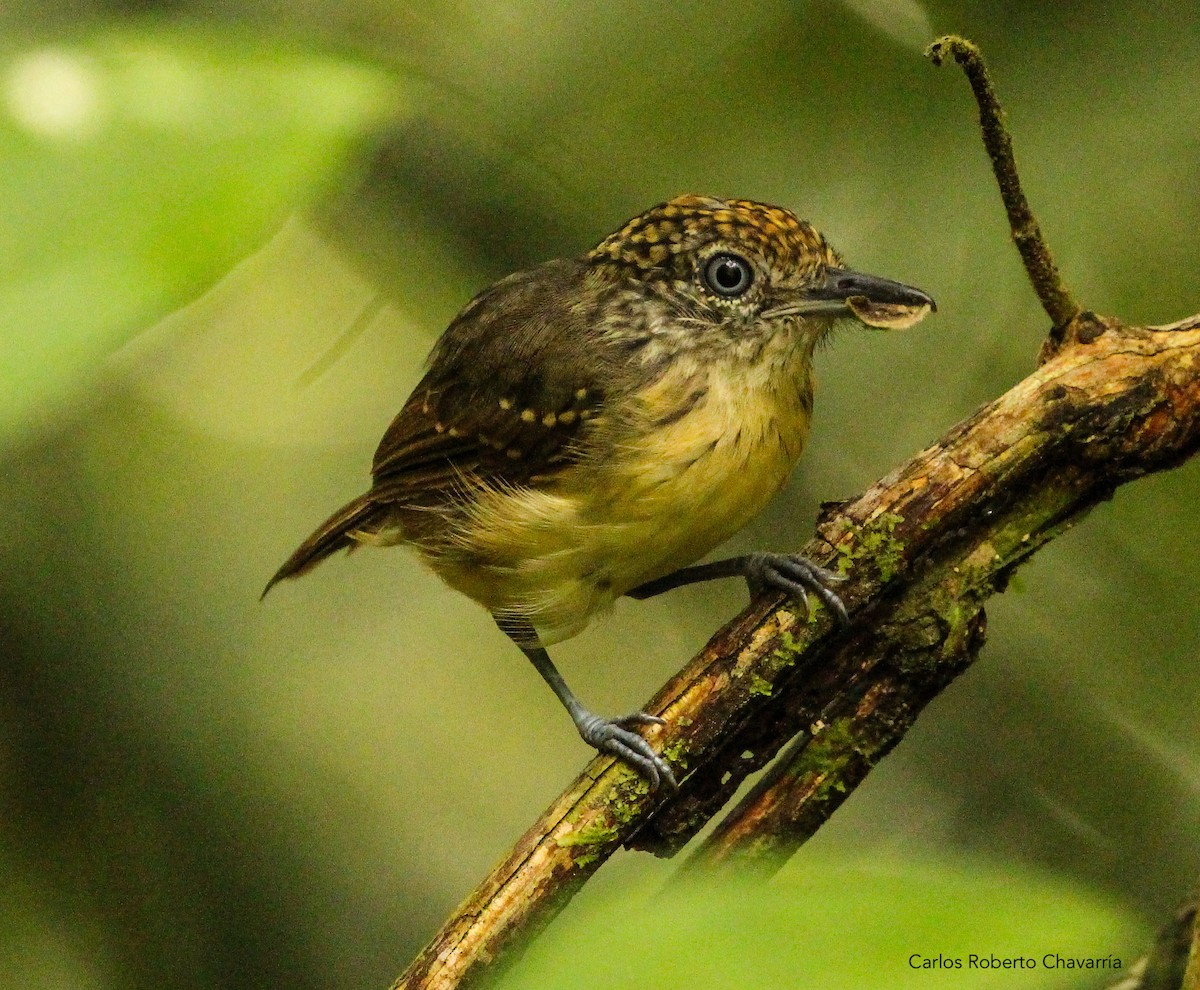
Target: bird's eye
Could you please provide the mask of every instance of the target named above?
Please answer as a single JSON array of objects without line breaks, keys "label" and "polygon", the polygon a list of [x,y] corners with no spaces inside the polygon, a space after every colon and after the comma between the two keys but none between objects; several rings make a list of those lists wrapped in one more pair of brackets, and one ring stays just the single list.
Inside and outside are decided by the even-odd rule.
[{"label": "bird's eye", "polygon": [[728,253],[719,253],[712,256],[705,265],[703,275],[706,286],[719,295],[729,298],[743,295],[750,287],[753,281],[753,271],[749,262],[741,256]]}]

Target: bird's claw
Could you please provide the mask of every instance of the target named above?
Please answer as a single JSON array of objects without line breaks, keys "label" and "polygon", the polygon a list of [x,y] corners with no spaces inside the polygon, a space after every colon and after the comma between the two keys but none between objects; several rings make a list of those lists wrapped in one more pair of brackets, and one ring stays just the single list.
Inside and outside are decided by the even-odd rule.
[{"label": "bird's claw", "polygon": [[635,712],[615,719],[607,719],[589,712],[582,712],[575,720],[581,737],[590,745],[602,752],[609,753],[630,764],[648,781],[652,791],[656,791],[663,783],[671,790],[677,789],[677,782],[668,764],[655,752],[644,738],[631,730],[639,726],[667,724],[663,718],[641,712]]},{"label": "bird's claw", "polygon": [[643,725],[666,725],[666,720],[661,717],[638,711],[610,720],[611,724],[626,729]]},{"label": "bird's claw", "polygon": [[765,552],[757,552],[746,557],[745,576],[752,595],[765,590],[781,591],[802,601],[807,611],[809,606],[808,592],[815,594],[834,614],[840,625],[849,625],[848,613],[841,599],[829,586],[846,580],[845,576],[818,565],[800,555]]}]

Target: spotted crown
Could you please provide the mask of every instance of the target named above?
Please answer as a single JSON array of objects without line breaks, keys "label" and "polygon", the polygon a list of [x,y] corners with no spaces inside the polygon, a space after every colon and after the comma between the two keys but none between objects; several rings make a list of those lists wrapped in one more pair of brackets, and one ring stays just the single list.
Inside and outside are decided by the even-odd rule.
[{"label": "spotted crown", "polygon": [[730,247],[741,245],[753,250],[772,268],[791,267],[803,273],[824,264],[840,266],[840,257],[813,226],[785,208],[747,200],[730,200],[687,194],[658,205],[631,220],[588,253],[589,260],[643,274],[674,271],[680,258],[693,256],[707,245],[717,242]]}]

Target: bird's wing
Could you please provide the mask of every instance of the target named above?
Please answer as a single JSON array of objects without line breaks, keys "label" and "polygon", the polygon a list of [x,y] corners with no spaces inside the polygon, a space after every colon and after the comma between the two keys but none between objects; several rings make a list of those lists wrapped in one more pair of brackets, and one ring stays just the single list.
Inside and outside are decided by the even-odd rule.
[{"label": "bird's wing", "polygon": [[534,387],[530,379],[510,381],[508,391],[477,391],[454,381],[431,381],[428,375],[389,427],[378,448],[373,469],[375,498],[402,498],[416,491],[431,494],[438,490],[449,489],[468,475],[490,485],[542,483],[575,459],[577,448],[575,441],[581,429],[603,402],[599,390],[582,388],[567,396]]},{"label": "bird's wing", "polygon": [[564,302],[578,296],[578,262],[555,262],[499,282],[467,306],[451,325],[431,355],[430,368],[383,437],[374,457],[372,497],[377,501],[422,500],[460,488],[465,476],[495,486],[541,484],[578,457],[578,437],[603,407],[610,375],[607,361],[596,358],[594,332],[587,312]]}]

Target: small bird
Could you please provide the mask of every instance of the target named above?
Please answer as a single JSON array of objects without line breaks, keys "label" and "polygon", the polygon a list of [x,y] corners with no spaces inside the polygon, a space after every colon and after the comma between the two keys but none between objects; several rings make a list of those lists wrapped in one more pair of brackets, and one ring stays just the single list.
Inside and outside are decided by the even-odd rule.
[{"label": "small bird", "polygon": [[554,665],[545,648],[575,635],[620,597],[645,598],[685,584],[732,576],[745,578],[752,594],[776,590],[807,602],[811,591],[845,623],[846,610],[831,586],[841,577],[796,554],[759,552],[701,565],[693,564],[752,520],[786,481],[805,444],[812,412],[814,349],[839,318],[890,329],[912,325],[936,307],[930,296],[904,284],[848,270],[821,234],[787,209],[751,201],[684,194],[635,217],[580,258],[551,261],[504,278],[475,297],[452,321],[429,356],[427,371],[382,438],[374,457],[371,489],[333,514],[283,563],[262,594],[344,548],[409,544],[445,582],[484,606],[556,694],[587,744],[629,762],[655,787],[676,785],[672,769],[635,729],[664,721],[643,712],[605,719],[582,706]]}]

